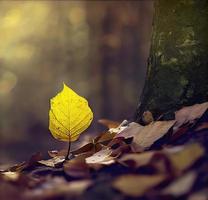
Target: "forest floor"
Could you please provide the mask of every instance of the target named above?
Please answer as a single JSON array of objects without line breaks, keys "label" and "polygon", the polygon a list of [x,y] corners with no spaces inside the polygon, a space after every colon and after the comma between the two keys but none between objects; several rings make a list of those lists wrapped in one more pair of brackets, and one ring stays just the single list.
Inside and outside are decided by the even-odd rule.
[{"label": "forest floor", "polygon": [[133,122],[129,122],[125,121],[120,124],[109,120],[100,120],[100,122],[107,127],[107,130],[77,149],[72,151],[68,160],[65,160],[66,150],[54,150],[48,152],[49,158],[43,158],[39,152],[35,154],[27,161],[17,164],[6,169],[0,169],[0,200],[60,200],[64,199],[87,200],[123,200],[127,199],[164,200],[180,199],[197,200],[208,200],[208,102],[201,104],[185,107],[173,113],[173,119],[168,119],[163,115],[158,122],[151,119],[151,113],[147,112],[147,120],[144,119],[143,125]]}]

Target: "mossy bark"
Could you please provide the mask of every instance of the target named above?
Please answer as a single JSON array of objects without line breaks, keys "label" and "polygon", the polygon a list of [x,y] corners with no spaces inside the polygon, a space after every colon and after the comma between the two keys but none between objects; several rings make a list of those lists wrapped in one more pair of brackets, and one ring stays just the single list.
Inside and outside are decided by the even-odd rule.
[{"label": "mossy bark", "polygon": [[151,110],[156,116],[168,111],[177,109],[182,106],[189,105],[202,102],[208,99],[208,0],[157,0],[155,3],[155,11],[153,20],[152,41],[148,65],[147,70],[146,81],[143,93],[140,98],[140,102],[136,111],[135,120],[139,121],[143,112],[146,110]]}]

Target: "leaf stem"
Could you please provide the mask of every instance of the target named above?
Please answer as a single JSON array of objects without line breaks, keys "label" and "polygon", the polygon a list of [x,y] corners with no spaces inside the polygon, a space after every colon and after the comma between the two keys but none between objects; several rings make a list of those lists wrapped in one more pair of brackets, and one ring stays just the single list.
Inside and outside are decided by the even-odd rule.
[{"label": "leaf stem", "polygon": [[71,140],[70,142],[71,138],[69,133],[69,137],[68,148],[67,153],[65,157],[65,160],[69,160],[69,156],[71,147]]},{"label": "leaf stem", "polygon": [[71,147],[71,142],[68,143],[68,148],[67,153],[65,157],[65,160],[69,160],[70,149]]}]

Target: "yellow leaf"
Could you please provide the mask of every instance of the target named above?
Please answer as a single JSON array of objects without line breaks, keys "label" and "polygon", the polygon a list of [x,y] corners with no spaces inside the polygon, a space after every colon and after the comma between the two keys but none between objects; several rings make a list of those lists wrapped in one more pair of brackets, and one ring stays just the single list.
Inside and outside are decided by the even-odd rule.
[{"label": "yellow leaf", "polygon": [[79,136],[82,132],[88,128],[91,123],[93,118],[93,114],[89,106],[88,105],[88,101],[84,98],[80,96],[67,86],[68,85],[63,84],[63,90],[59,93],[53,98],[52,98],[50,102],[51,106],[49,113],[49,129],[51,132],[54,138],[55,138],[62,141],[73,141],[77,140]]}]

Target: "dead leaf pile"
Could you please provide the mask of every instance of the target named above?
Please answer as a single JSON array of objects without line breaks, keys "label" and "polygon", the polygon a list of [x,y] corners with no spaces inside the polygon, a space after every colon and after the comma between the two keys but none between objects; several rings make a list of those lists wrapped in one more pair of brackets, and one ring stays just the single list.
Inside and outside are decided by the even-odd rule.
[{"label": "dead leaf pile", "polygon": [[70,160],[65,160],[66,150],[53,150],[48,152],[49,158],[47,159],[43,158],[40,153],[33,155],[28,161],[18,164],[0,172],[0,199],[5,200],[9,200],[13,199],[24,200],[73,199],[83,200],[112,199],[118,200],[133,199],[144,199],[151,200],[158,199],[162,200],[183,199],[208,199],[208,140],[208,102],[201,104],[197,104],[193,106],[185,107],[175,112],[175,119],[166,121],[153,121],[153,118],[143,125],[133,122],[129,122],[125,121],[120,124],[109,120],[103,119],[99,121],[109,129],[102,133],[92,140],[79,148],[71,151]]}]

